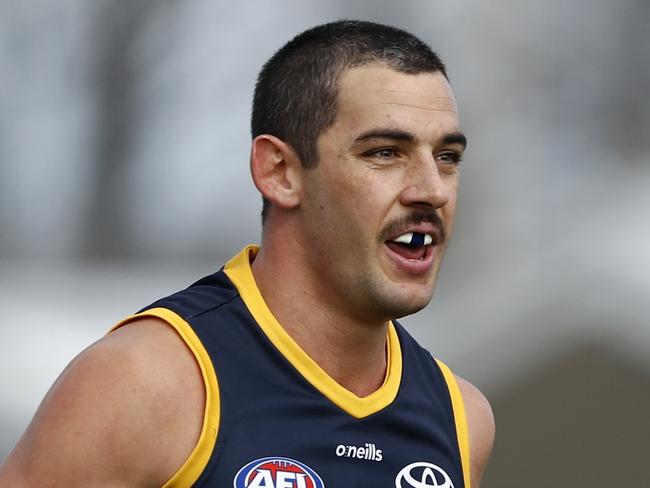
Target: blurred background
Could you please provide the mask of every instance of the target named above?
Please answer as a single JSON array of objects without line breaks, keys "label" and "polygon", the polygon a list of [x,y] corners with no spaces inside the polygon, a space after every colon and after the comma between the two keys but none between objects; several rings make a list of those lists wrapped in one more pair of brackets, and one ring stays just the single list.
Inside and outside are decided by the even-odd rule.
[{"label": "blurred background", "polygon": [[0,0],[0,463],[26,428],[45,392],[68,362],[122,317],[216,269],[246,243],[259,241],[260,200],[248,176],[250,102],[256,74],[264,61],[291,36],[313,25],[340,18],[360,18],[404,27],[429,43],[446,61],[468,139],[456,231],[432,305],[404,322],[435,355],[481,388],[491,400],[497,421],[497,441],[483,487],[609,486],[650,486],[650,223],[650,3],[645,0],[588,0],[536,2],[424,1],[164,1]]}]

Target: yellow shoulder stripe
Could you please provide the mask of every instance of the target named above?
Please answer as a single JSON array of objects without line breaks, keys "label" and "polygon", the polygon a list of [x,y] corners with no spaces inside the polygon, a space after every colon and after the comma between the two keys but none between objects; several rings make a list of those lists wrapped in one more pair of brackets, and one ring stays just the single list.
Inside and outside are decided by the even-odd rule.
[{"label": "yellow shoulder stripe", "polygon": [[162,488],[185,488],[193,485],[206,467],[215,446],[220,418],[220,403],[217,376],[208,354],[203,345],[189,324],[177,314],[165,308],[155,308],[127,317],[112,328],[111,332],[126,324],[143,317],[155,317],[163,320],[169,324],[179,335],[193,354],[200,369],[204,381],[206,397],[203,424],[199,439],[195,447],[187,459],[171,479],[164,484]]},{"label": "yellow shoulder stripe", "polygon": [[465,488],[471,488],[469,435],[463,398],[454,375],[446,364],[436,358],[436,361],[440,368],[447,384],[450,393],[460,453]]}]

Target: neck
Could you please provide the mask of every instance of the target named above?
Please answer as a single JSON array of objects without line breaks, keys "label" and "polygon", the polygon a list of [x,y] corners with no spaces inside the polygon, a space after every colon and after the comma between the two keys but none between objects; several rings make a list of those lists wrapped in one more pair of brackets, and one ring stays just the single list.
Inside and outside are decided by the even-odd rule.
[{"label": "neck", "polygon": [[332,378],[343,387],[360,397],[364,397],[377,390],[384,382],[386,371],[386,352],[387,322],[383,320],[363,320],[350,313],[331,293],[327,293],[309,261],[309,256],[301,245],[295,246],[285,240],[279,245],[265,235],[264,243],[254,261],[252,268],[257,285],[269,308],[282,326],[298,345]]}]

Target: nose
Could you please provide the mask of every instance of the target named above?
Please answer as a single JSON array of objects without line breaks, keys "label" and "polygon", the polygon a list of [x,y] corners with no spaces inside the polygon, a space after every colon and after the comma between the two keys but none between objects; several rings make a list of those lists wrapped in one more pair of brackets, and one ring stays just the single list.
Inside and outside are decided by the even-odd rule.
[{"label": "nose", "polygon": [[410,207],[419,207],[443,208],[449,201],[453,190],[452,183],[447,175],[441,175],[440,171],[433,157],[429,157],[415,164],[405,176],[406,180],[405,186],[400,196],[400,203],[405,206]]}]

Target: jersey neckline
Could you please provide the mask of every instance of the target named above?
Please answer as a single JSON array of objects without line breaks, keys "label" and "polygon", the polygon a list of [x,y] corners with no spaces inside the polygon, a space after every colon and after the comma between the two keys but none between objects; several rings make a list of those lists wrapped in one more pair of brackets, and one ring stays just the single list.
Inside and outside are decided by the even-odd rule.
[{"label": "jersey neckline", "polygon": [[339,384],[320,367],[291,337],[279,323],[268,307],[261,294],[252,273],[251,262],[260,248],[254,245],[248,245],[224,266],[224,272],[236,287],[242,299],[260,328],[275,347],[309,383],[337,406],[355,418],[363,418],[382,410],[393,402],[397,395],[401,381],[402,369],[402,358],[399,340],[394,324],[389,321],[387,337],[387,370],[383,384],[376,391],[365,397],[359,397]]}]

